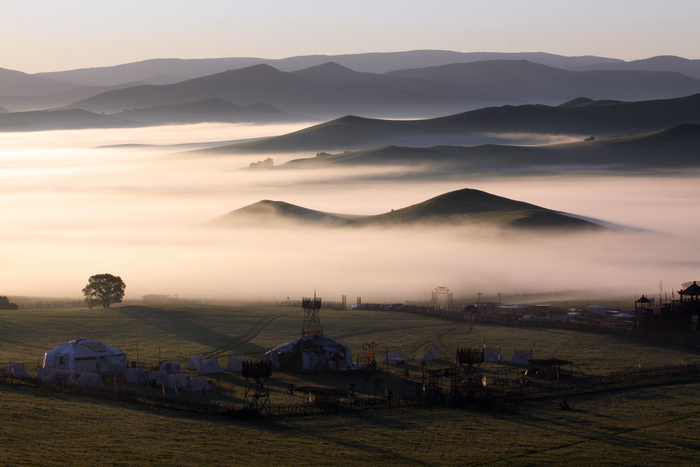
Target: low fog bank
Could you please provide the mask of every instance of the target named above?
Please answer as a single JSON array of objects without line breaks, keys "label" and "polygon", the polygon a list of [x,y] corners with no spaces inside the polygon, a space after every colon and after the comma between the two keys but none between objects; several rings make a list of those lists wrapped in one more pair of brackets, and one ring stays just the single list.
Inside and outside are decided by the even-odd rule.
[{"label": "low fog bank", "polygon": [[671,287],[696,278],[700,260],[686,253],[696,243],[658,234],[604,234],[544,236],[538,234],[510,236],[482,230],[458,229],[363,230],[359,231],[240,229],[229,231],[192,229],[142,230],[86,230],[80,229],[34,233],[4,231],[0,236],[0,253],[6,266],[0,274],[4,293],[15,295],[77,296],[90,275],[106,272],[121,276],[127,284],[127,298],[133,299],[151,293],[207,299],[224,298],[277,300],[309,294],[315,289],[325,300],[339,300],[343,293],[353,300],[359,295],[366,301],[428,300],[434,286],[447,286],[458,296],[475,296],[477,291],[487,294],[537,293],[560,290],[587,289],[632,296],[656,291],[659,279]]},{"label": "low fog bank", "polygon": [[[459,297],[474,297],[477,292],[507,294],[589,289],[619,295],[658,293],[658,281],[676,289],[681,282],[698,279],[700,260],[694,252],[700,236],[700,223],[695,205],[700,196],[697,176],[567,176],[487,178],[473,174],[445,179],[401,180],[404,168],[273,171],[239,170],[260,159],[258,155],[174,158],[170,153],[134,148],[90,149],[107,144],[173,144],[243,138],[271,128],[244,129],[239,125],[200,125],[129,130],[106,130],[0,135],[0,205],[2,209],[0,295],[77,297],[90,275],[108,272],[124,278],[129,300],[145,294],[177,294],[181,297],[283,300],[317,292],[326,300],[339,300],[344,293],[352,303],[358,295],[368,301],[428,300],[435,286],[447,286]],[[444,193],[464,188],[471,188],[540,206],[641,229],[649,232],[556,236],[537,234],[514,237],[467,229],[401,229],[348,231],[309,228],[208,230],[191,227],[266,198],[331,213],[370,215],[406,207]],[[281,161],[299,154],[280,154]]]}]

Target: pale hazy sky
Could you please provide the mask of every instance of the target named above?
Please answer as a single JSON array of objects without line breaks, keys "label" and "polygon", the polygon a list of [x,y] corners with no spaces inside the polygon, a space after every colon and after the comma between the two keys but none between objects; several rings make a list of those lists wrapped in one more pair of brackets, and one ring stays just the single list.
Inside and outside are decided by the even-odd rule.
[{"label": "pale hazy sky", "polygon": [[356,0],[341,2],[323,0],[296,0],[239,1],[229,0],[194,1],[176,0],[121,1],[70,0],[64,1],[0,0],[0,67],[29,73],[112,65],[154,58],[260,57],[277,58],[299,55],[380,52],[426,49],[442,49],[458,51],[532,52],[541,51],[564,55],[596,55],[632,60],[658,55],[675,55],[695,59],[700,58],[700,0],[635,1],[627,0],[495,0],[491,1],[443,0]]}]

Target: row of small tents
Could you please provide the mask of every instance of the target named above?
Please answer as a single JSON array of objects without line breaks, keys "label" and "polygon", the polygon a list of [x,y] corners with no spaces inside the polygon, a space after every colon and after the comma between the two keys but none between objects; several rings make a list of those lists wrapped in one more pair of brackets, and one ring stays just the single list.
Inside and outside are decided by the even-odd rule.
[{"label": "row of small tents", "polygon": [[[163,386],[168,389],[178,389],[194,391],[207,391],[211,389],[206,376],[187,377],[184,373],[170,373],[165,369],[147,372],[142,368],[127,368],[122,376],[123,383],[140,384],[150,384],[154,386]],[[104,388],[101,374],[83,371],[77,376],[73,370],[59,369],[48,367],[38,367],[36,380],[46,383],[94,388]],[[23,379],[31,377],[23,364],[11,364],[5,373],[6,377],[14,379]],[[173,370],[172,361],[166,368]]]},{"label": "row of small tents", "polygon": [[[70,370],[77,374],[85,372],[106,375],[122,375],[128,370],[128,363],[125,353],[118,349],[109,345],[84,338],[79,338],[56,347],[44,354],[42,367],[58,370]],[[185,367],[200,374],[214,374],[222,372],[217,359],[206,359],[203,354],[191,355]],[[230,358],[224,371],[242,372],[242,364],[247,360],[243,357]],[[180,361],[168,361],[162,363],[160,369],[165,371],[169,374],[181,373]]]}]

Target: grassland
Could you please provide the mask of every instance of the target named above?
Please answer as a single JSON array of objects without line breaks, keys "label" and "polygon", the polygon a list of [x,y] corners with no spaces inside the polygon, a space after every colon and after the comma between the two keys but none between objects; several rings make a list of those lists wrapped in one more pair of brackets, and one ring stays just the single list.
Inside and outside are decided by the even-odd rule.
[{"label": "grassland", "polygon": [[[28,387],[0,384],[0,463],[18,465],[320,465],[369,465],[542,465],[567,463],[574,465],[677,465],[694,463],[700,445],[700,410],[695,403],[699,387],[693,377],[663,382],[663,386],[641,388],[613,387],[608,392],[571,396],[571,411],[560,411],[557,398],[526,400],[518,414],[488,413],[442,407],[424,407],[327,415],[238,420],[86,398]],[[158,358],[184,360],[189,354],[202,352],[211,357],[246,355],[257,359],[268,349],[297,337],[301,323],[300,308],[241,308],[170,306],[56,311],[12,311],[0,313],[0,366],[24,361],[31,370],[47,350],[75,337],[86,337],[118,346],[134,361],[137,343],[141,361],[156,365]],[[643,366],[666,365],[700,360],[697,350],[632,338],[560,330],[526,329],[458,322],[443,318],[390,311],[322,311],[325,333],[358,351],[363,342],[378,342],[378,351],[402,349],[412,376],[416,374],[416,360],[427,347],[435,345],[444,359],[437,365],[449,365],[456,347],[480,347],[485,339],[488,348],[500,348],[506,360],[513,349],[533,349],[536,359],[556,355],[574,362],[575,373],[597,374]],[[361,377],[323,375],[313,376],[275,374],[271,386],[272,403],[287,403],[304,397],[284,395],[287,382],[342,387],[352,381],[362,385]],[[483,365],[488,374],[496,365]],[[384,377],[399,379],[391,372]]]}]

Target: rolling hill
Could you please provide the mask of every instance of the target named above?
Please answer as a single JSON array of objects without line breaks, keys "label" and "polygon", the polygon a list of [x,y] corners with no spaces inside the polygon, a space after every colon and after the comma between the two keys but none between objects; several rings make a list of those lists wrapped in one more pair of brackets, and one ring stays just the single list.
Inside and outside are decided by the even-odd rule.
[{"label": "rolling hill", "polygon": [[264,102],[288,112],[308,114],[314,116],[334,116],[352,113],[373,115],[390,113],[403,115],[419,112],[438,115],[459,109],[523,102],[516,98],[500,96],[486,91],[470,89],[466,86],[356,72],[336,64],[330,63],[297,72],[282,72],[268,65],[257,65],[172,84],[156,86],[147,85],[107,92],[74,103],[64,108],[79,108],[96,112],[112,113],[126,109],[170,105],[216,97],[242,106]]},{"label": "rolling hill", "polygon": [[522,146],[500,145],[412,147],[388,146],[367,150],[321,155],[309,158],[296,159],[277,167],[277,169],[314,168],[334,166],[420,166],[421,170],[416,176],[425,177],[441,174],[496,172],[503,174],[523,172],[544,172],[576,170],[622,170],[626,171],[694,168],[700,167],[700,160],[697,149],[700,145],[700,124],[683,124],[656,132],[579,142],[538,146]]},{"label": "rolling hill", "polygon": [[310,117],[288,114],[266,104],[255,104],[245,107],[238,106],[217,98],[213,98],[176,105],[129,110],[107,115],[100,114],[79,109],[1,113],[0,118],[0,131],[32,131],[66,129],[109,128],[130,128],[161,125],[180,124],[190,124],[208,122],[223,122],[228,123],[251,122],[260,124],[305,121],[310,121]]},{"label": "rolling hill", "polygon": [[571,71],[530,62],[525,60],[493,60],[470,63],[452,64],[443,66],[390,72],[386,76],[410,78],[438,82],[448,85],[463,85],[478,90],[495,94],[513,96],[526,102],[553,105],[581,96],[586,96],[595,100],[611,99],[624,100],[639,100],[664,99],[694,94],[700,92],[700,81],[679,73],[667,71],[621,70]]},{"label": "rolling hill", "polygon": [[379,215],[367,216],[356,216],[326,213],[305,208],[283,202],[266,200],[241,208],[202,224],[208,227],[284,227],[293,224],[309,227],[323,226],[382,227],[404,228],[412,226],[435,226],[439,225],[485,227],[509,230],[562,230],[566,231],[603,230],[604,226],[527,203],[497,196],[478,190],[464,189],[447,193],[430,199],[418,204]]},{"label": "rolling hill", "polygon": [[529,141],[530,137],[524,133],[569,135],[583,138],[592,135],[597,138],[653,132],[683,124],[700,124],[700,93],[682,98],[635,102],[592,102],[587,99],[579,99],[554,107],[539,105],[507,106],[488,108],[433,119],[417,120],[384,120],[347,116],[284,135],[241,144],[227,145],[208,150],[221,153],[317,152],[359,150],[390,145],[414,146],[455,145],[473,145],[488,142]]},{"label": "rolling hill", "polygon": [[593,64],[577,66],[572,69],[583,71],[588,70],[633,70],[656,71],[672,71],[683,74],[692,78],[700,79],[700,60],[690,60],[685,58],[674,56],[656,56],[645,59],[635,60],[627,62],[623,61],[609,61]]}]

